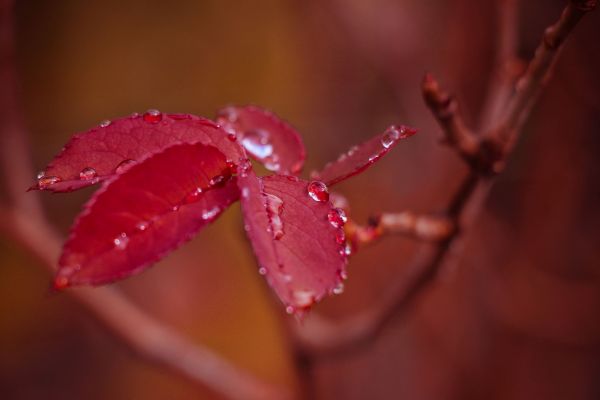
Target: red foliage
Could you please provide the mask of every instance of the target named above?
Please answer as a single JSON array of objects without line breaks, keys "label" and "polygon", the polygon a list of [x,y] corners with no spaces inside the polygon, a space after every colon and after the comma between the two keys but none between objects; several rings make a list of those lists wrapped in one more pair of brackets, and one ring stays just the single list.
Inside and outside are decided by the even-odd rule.
[{"label": "red foliage", "polygon": [[361,172],[371,166],[388,152],[401,140],[409,137],[416,133],[416,130],[405,126],[390,126],[385,132],[370,139],[357,146],[352,147],[349,151],[339,156],[337,160],[329,163],[319,172],[312,173],[312,177],[320,180],[331,186]]},{"label": "red foliage", "polygon": [[[61,192],[73,190],[101,181],[103,185],[86,205],[74,225],[59,262],[60,266],[54,285],[58,289],[75,284],[103,284],[135,274],[167,254],[189,239],[241,196],[245,227],[260,265],[259,272],[264,275],[290,313],[303,311],[329,294],[341,293],[348,255],[344,232],[345,214],[331,205],[327,185],[319,181],[308,182],[287,174],[300,171],[305,157],[304,145],[295,130],[272,114],[256,107],[229,107],[220,112],[222,127],[207,119],[185,114],[165,114],[153,111],[104,123],[99,127],[75,136],[52,162],[33,188]],[[367,168],[392,148],[398,141],[415,133],[411,128],[393,128],[353,149],[352,153],[327,166],[320,174],[328,183],[336,183]],[[259,178],[255,174],[245,152],[281,174]]]},{"label": "red foliage", "polygon": [[301,171],[306,157],[305,150],[301,137],[294,128],[270,112],[254,106],[248,106],[242,107],[230,106],[220,110],[217,115],[217,123],[230,132],[234,134],[250,155],[265,166],[268,170],[282,174],[296,174]]}]

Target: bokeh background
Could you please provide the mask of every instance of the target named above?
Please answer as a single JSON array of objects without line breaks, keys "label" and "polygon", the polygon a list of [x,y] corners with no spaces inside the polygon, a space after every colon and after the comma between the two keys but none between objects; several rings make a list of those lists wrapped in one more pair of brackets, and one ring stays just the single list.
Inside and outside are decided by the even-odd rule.
[{"label": "bokeh background", "polygon": [[[305,171],[314,169],[395,121],[419,127],[420,134],[401,145],[372,169],[338,187],[350,200],[353,217],[362,222],[373,212],[411,210],[426,212],[440,209],[466,169],[451,151],[439,145],[440,132],[421,100],[419,85],[425,71],[431,71],[458,97],[468,123],[477,124],[494,58],[496,11],[493,1],[344,0],[166,1],[151,0],[51,1],[18,0],[17,5],[17,60],[21,76],[22,98],[36,168],[41,169],[72,135],[106,120],[150,108],[212,117],[217,108],[230,103],[254,103],[272,109],[303,133],[309,156]],[[600,76],[600,11],[583,20],[566,46],[553,78],[535,110],[505,174],[501,176],[467,242],[466,247],[419,298],[412,309],[392,324],[372,346],[352,356],[317,367],[318,392],[323,399],[600,399]],[[48,295],[49,276],[45,269],[4,235],[0,242],[0,392],[5,399],[210,399],[214,396],[136,359],[66,295]],[[294,371],[278,319],[284,310],[273,306],[242,231],[239,206],[234,206],[198,237],[144,273],[116,285],[143,309],[264,379],[285,385],[294,385]],[[317,305],[317,312],[336,318],[351,315],[377,301],[391,280],[401,279],[415,246],[408,238],[390,237],[354,256],[345,293]],[[519,56],[529,58],[545,27],[557,18],[565,0],[520,1]],[[47,216],[64,235],[92,189],[65,195],[42,194]]]}]

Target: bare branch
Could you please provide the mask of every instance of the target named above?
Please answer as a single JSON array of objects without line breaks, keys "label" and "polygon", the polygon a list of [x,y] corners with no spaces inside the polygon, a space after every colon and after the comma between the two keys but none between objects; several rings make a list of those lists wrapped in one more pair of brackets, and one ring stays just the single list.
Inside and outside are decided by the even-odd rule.
[{"label": "bare branch", "polygon": [[[380,302],[363,312],[343,321],[334,323],[318,318],[306,321],[305,327],[295,330],[297,345],[314,358],[346,355],[371,342],[391,320],[402,315],[415,298],[428,286],[448,260],[451,253],[457,253],[461,237],[460,233],[468,228],[479,213],[494,181],[493,175],[483,175],[473,168],[448,203],[444,213],[455,225],[449,237],[434,245],[425,246],[417,259],[403,273],[402,278],[396,280]],[[426,101],[443,129],[450,143],[454,145],[462,156],[473,165],[480,160],[502,162],[508,157],[511,147],[506,145],[500,152],[494,144],[515,140],[521,127],[543,86],[560,47],[573,28],[585,13],[591,11],[596,5],[596,1],[571,0],[563,12],[558,22],[546,30],[544,37],[527,71],[518,83],[515,97],[507,104],[503,129],[495,131],[484,140],[479,149],[472,133],[466,129],[456,111],[456,107],[452,99],[440,90],[438,85],[430,76],[426,77],[423,86]]]},{"label": "bare branch", "polygon": [[501,114],[514,90],[514,84],[517,78],[523,71],[523,63],[517,58],[518,26],[519,9],[517,0],[495,0],[496,9],[497,23],[496,50],[494,58],[494,67],[489,82],[486,99],[481,112],[480,125],[480,130],[487,130],[498,120]]},{"label": "bare branch", "polygon": [[548,81],[553,66],[567,37],[583,16],[594,9],[597,5],[597,0],[570,0],[556,23],[547,28],[524,75],[518,81],[516,87],[516,93],[507,106],[503,115],[501,125],[488,133],[487,139],[499,147],[502,153],[508,152],[517,138],[521,127],[528,117],[532,108],[536,101],[539,94]]},{"label": "bare branch", "polygon": [[439,84],[431,74],[426,74],[422,83],[422,92],[426,103],[441,127],[445,136],[445,140],[450,146],[454,147],[465,161],[470,164],[477,163],[479,152],[479,143],[476,136],[469,129],[464,122],[458,108],[458,104],[454,98],[440,88]]}]

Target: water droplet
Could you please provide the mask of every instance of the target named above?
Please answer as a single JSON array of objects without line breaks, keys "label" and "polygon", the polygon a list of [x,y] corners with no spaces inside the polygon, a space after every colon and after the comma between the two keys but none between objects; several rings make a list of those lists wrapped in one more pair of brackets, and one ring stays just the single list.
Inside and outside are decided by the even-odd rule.
[{"label": "water droplet", "polygon": [[105,120],[101,121],[99,125],[101,128],[105,128],[109,126],[110,124],[111,126],[111,121],[109,120]]},{"label": "water droplet", "polygon": [[288,181],[294,182],[298,182],[299,180],[299,178],[295,176],[289,175],[287,175],[286,178]]},{"label": "water droplet", "polygon": [[308,184],[307,190],[310,197],[314,200],[318,202],[327,202],[329,199],[329,195],[327,186],[323,182],[319,181],[313,181]]},{"label": "water droplet", "polygon": [[284,282],[289,283],[292,281],[292,276],[288,274],[283,274],[282,277],[284,281]]},{"label": "water droplet", "polygon": [[38,179],[38,185],[39,189],[45,189],[54,184],[61,181],[62,180],[58,177],[54,176],[42,176],[42,177]]},{"label": "water droplet", "polygon": [[142,221],[136,224],[136,229],[140,231],[144,231],[149,227],[149,223],[145,221]]},{"label": "water droplet", "polygon": [[344,291],[344,283],[340,282],[337,286],[332,289],[332,293],[336,295],[339,295],[343,293]]},{"label": "water droplet", "polygon": [[224,185],[231,176],[229,173],[222,175],[218,175],[210,179],[209,184],[212,187],[219,187]]},{"label": "water droplet", "polygon": [[346,154],[346,157],[343,157],[345,158],[354,155],[359,148],[357,147],[359,146],[352,146],[354,147],[350,148]]},{"label": "water droplet", "polygon": [[227,170],[228,170],[230,175],[236,174],[237,172],[237,166],[233,161],[229,160],[227,160],[226,163]]},{"label": "water droplet", "polygon": [[295,312],[295,308],[292,306],[287,306],[286,309],[286,313],[290,315],[294,313]]},{"label": "water droplet", "polygon": [[127,246],[129,241],[129,238],[125,232],[123,232],[113,240],[113,242],[116,248],[120,250],[124,250]]},{"label": "water droplet", "polygon": [[87,168],[82,169],[79,175],[79,178],[82,180],[89,180],[95,178],[97,175],[97,173],[95,169],[90,167],[85,167]]},{"label": "water droplet", "polygon": [[162,119],[162,113],[159,111],[155,109],[148,109],[143,115],[143,120],[146,122],[153,123],[157,123],[161,121]]},{"label": "water droplet", "polygon": [[241,191],[241,197],[245,199],[247,199],[249,196],[249,189],[247,187],[243,187]]},{"label": "water droplet", "polygon": [[337,208],[332,208],[328,213],[327,217],[330,224],[335,228],[339,228],[343,226],[347,221],[347,217],[343,209]]},{"label": "water droplet", "polygon": [[202,188],[198,187],[192,192],[185,197],[184,202],[187,204],[195,202],[199,199],[198,198],[203,191]]},{"label": "water droplet", "polygon": [[344,248],[344,255],[349,256],[352,254],[352,247],[351,243],[347,242]]},{"label": "water droplet", "polygon": [[64,289],[69,286],[69,279],[65,276],[57,276],[54,280],[53,284],[53,288],[56,290],[60,290]]},{"label": "water droplet", "polygon": [[218,112],[217,119],[217,123],[221,124],[223,122],[235,123],[238,119],[238,114],[234,107],[225,107]]},{"label": "water droplet", "polygon": [[338,244],[344,244],[346,239],[345,234],[343,230],[341,230],[337,232],[336,233],[335,239]]},{"label": "water droplet", "polygon": [[347,280],[348,278],[347,272],[345,270],[341,269],[338,272],[339,277],[343,280]]},{"label": "water droplet", "polygon": [[301,308],[305,308],[310,306],[314,303],[314,299],[315,297],[313,292],[308,290],[297,290],[292,293],[292,294],[296,305]]},{"label": "water droplet", "polygon": [[140,114],[137,112],[133,112],[130,116],[130,118],[139,118]]},{"label": "water droplet", "polygon": [[129,159],[127,159],[123,161],[115,168],[115,172],[118,174],[120,174],[124,172],[128,169],[134,164],[135,164],[135,160]]},{"label": "water droplet", "polygon": [[175,205],[171,207],[171,210],[174,212],[179,210],[180,206],[179,205]]},{"label": "water droplet", "polygon": [[36,177],[38,180],[44,177],[45,175],[45,171],[42,171],[38,172],[38,173]]},{"label": "water droplet", "polygon": [[272,155],[273,151],[273,146],[269,142],[269,133],[264,130],[258,129],[256,130],[250,130],[245,132],[244,136],[241,141],[241,143],[245,149],[259,159],[264,159]]},{"label": "water droplet", "polygon": [[205,220],[211,220],[216,217],[221,210],[220,207],[216,206],[208,210],[204,210],[202,213],[202,219]]},{"label": "water droplet", "polygon": [[266,268],[262,267],[260,267],[258,271],[260,275],[264,276],[265,274],[266,276],[267,272]]},{"label": "water droplet", "polygon": [[237,139],[237,135],[234,133],[231,132],[227,134],[228,141],[229,140],[233,142],[235,142]]},{"label": "water droplet", "polygon": [[238,173],[243,177],[245,177],[250,170],[252,169],[252,165],[249,159],[243,159],[239,161],[238,169]]},{"label": "water droplet", "polygon": [[280,161],[280,157],[276,154],[271,154],[271,155],[265,158],[264,157],[263,163],[266,169],[273,172],[278,172],[280,169],[281,165],[279,161]]},{"label": "water droplet", "polygon": [[264,193],[266,201],[266,206],[269,220],[270,224],[270,230],[273,236],[273,240],[278,240],[282,238],[284,234],[283,225],[280,215],[283,210],[283,200],[277,196],[268,193]]},{"label": "water droplet", "polygon": [[394,143],[394,142],[398,140],[400,136],[400,132],[396,129],[398,128],[392,126],[392,127],[388,128],[384,134],[382,135],[381,142],[384,148],[390,148]]}]

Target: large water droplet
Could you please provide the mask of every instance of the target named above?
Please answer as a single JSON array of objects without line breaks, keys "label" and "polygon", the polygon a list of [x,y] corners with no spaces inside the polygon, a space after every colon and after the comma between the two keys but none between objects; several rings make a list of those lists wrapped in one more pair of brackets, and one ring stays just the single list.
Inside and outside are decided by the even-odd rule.
[{"label": "large water droplet", "polygon": [[95,169],[90,167],[85,167],[87,168],[82,169],[79,175],[79,178],[82,180],[90,180],[96,177],[97,175],[97,173]]},{"label": "large water droplet", "polygon": [[127,159],[123,161],[115,168],[115,172],[118,174],[120,174],[124,172],[128,169],[134,164],[135,164],[135,160],[129,159]]},{"label": "large water droplet", "polygon": [[125,232],[122,232],[121,234],[114,239],[113,238],[113,242],[116,248],[120,250],[124,250],[127,246],[129,241],[129,238]]},{"label": "large water droplet", "polygon": [[38,179],[38,185],[39,189],[45,189],[52,185],[61,181],[61,178],[54,176],[42,176],[42,177]]},{"label": "large water droplet", "polygon": [[392,126],[392,127],[388,128],[384,133],[381,138],[381,142],[384,148],[388,148],[392,146],[394,142],[398,140],[400,136],[400,132],[396,129],[398,128]]},{"label": "large water droplet", "polygon": [[259,159],[264,159],[270,156],[273,152],[273,146],[269,142],[269,133],[264,130],[259,129],[255,130],[250,130],[245,133],[241,143],[248,152],[252,154]]},{"label": "large water droplet", "polygon": [[327,202],[329,199],[329,193],[326,184],[320,181],[313,181],[308,184],[307,190],[310,197],[314,200],[318,202]]},{"label": "large water droplet", "polygon": [[101,121],[99,125],[101,128],[105,128],[109,126],[110,124],[111,126],[111,121],[109,120],[105,120]]},{"label": "large water droplet", "polygon": [[294,290],[292,294],[296,305],[301,308],[305,308],[311,306],[314,302],[315,296],[313,292],[309,290]]},{"label": "large water droplet", "polygon": [[343,209],[337,208],[332,208],[328,213],[327,217],[329,222],[333,227],[338,228],[342,227],[347,221],[347,217]]},{"label": "large water droplet", "polygon": [[157,123],[161,121],[162,119],[162,113],[159,111],[155,109],[148,109],[143,115],[143,120],[146,122],[153,123]]}]

